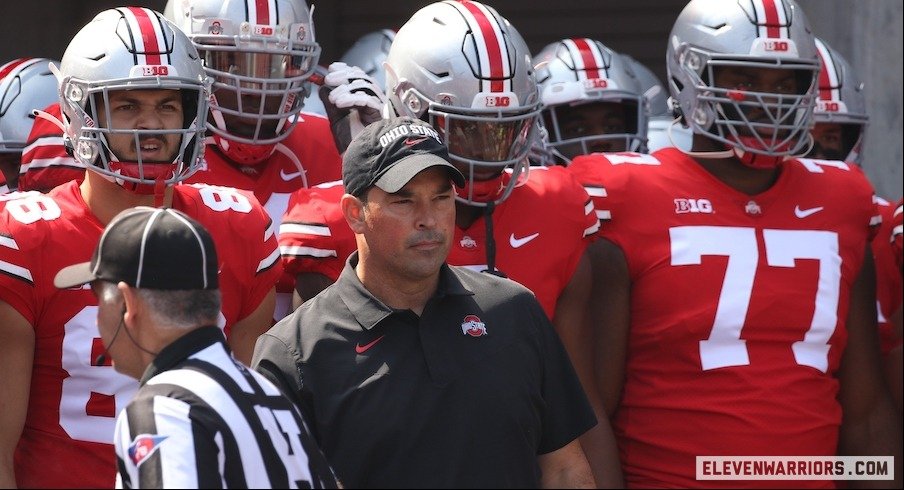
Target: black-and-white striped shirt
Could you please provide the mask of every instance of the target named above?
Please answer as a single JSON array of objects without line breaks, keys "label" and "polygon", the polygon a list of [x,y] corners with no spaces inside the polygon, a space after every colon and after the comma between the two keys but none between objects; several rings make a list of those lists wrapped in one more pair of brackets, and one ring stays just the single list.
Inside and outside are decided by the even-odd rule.
[{"label": "black-and-white striped shirt", "polygon": [[232,358],[221,331],[215,327],[203,327],[187,334],[162,350],[144,376],[135,399],[119,414],[116,425],[115,444],[118,462],[117,488],[335,488],[337,484],[333,473],[294,405],[273,385],[257,373],[246,368]]}]

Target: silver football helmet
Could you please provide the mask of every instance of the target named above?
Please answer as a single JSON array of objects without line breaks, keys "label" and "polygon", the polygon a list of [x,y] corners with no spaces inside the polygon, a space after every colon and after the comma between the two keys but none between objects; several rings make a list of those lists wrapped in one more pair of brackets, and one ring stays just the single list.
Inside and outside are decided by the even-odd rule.
[{"label": "silver football helmet", "polygon": [[[156,183],[170,185],[188,178],[201,164],[209,85],[196,50],[187,37],[157,11],[139,7],[124,7],[102,11],[76,34],[65,51],[60,66],[60,103],[64,121],[64,144],[72,146],[75,159],[90,169],[105,175],[131,191],[151,194]],[[112,127],[110,96],[116,91],[179,90],[183,114],[182,127],[174,129],[144,129]],[[164,160],[142,156],[146,139],[165,139],[167,135],[179,135],[178,148],[173,158]],[[124,161],[111,150],[111,138],[129,135],[137,153],[137,161]]]},{"label": "silver football helmet", "polygon": [[[727,145],[745,164],[758,167],[756,155],[768,157],[760,159],[766,169],[777,165],[781,157],[805,153],[811,143],[809,132],[815,100],[819,61],[813,35],[802,9],[792,0],[691,0],[679,15],[669,37],[666,57],[669,89],[685,121],[694,131]],[[720,87],[715,84],[717,70],[724,67],[738,70],[747,68],[792,70],[796,87],[788,93],[753,91],[744,86]],[[744,158],[745,153],[752,157],[749,161]]]},{"label": "silver football helmet", "polygon": [[211,116],[208,126],[217,144],[227,157],[242,165],[252,165],[264,162],[273,152],[276,144],[288,136],[310,90],[309,79],[317,67],[321,49],[315,38],[312,14],[304,0],[168,0],[164,14],[189,36],[204,61],[204,68],[214,81],[210,106]]},{"label": "silver football helmet", "polygon": [[[429,122],[442,134],[449,149],[450,158],[465,172],[468,182],[465,189],[459,189],[459,199],[476,206],[503,201],[523,178],[531,145],[539,133],[537,122],[540,106],[539,96],[527,45],[515,28],[492,8],[477,2],[465,0],[436,2],[420,9],[397,32],[386,60],[386,79],[388,100],[396,114],[414,117]],[[512,169],[512,176],[505,180],[502,175],[505,168]]]},{"label": "silver football helmet", "polygon": [[0,66],[0,153],[22,153],[27,141],[34,119],[33,110],[37,109],[41,110],[58,101],[58,88],[57,81],[49,67],[49,62],[59,66],[59,62],[43,58],[18,58]]},{"label": "silver football helmet", "polygon": [[862,145],[869,119],[866,108],[866,102],[864,94],[864,85],[851,65],[834,49],[821,39],[815,39],[821,63],[818,98],[813,117],[815,124],[832,123],[841,125],[841,152],[836,158],[861,165],[862,157]]},{"label": "silver football helmet", "polygon": [[543,123],[548,134],[548,145],[557,158],[566,163],[576,156],[603,151],[644,151],[646,147],[647,111],[639,82],[631,66],[626,60],[599,41],[586,38],[569,38],[547,45],[533,58],[543,109]]},{"label": "silver football helmet", "polygon": [[690,129],[682,124],[675,122],[675,117],[669,105],[669,94],[664,85],[655,73],[646,65],[627,55],[622,55],[630,62],[639,81],[649,113],[647,136],[647,151],[652,152],[665,147],[677,147],[689,152],[692,147],[692,133]]},{"label": "silver football helmet", "polygon": [[640,90],[646,102],[650,117],[670,116],[672,115],[668,105],[668,100],[669,94],[664,85],[659,78],[649,67],[626,54],[621,55],[630,65],[635,75],[640,86]]},{"label": "silver football helmet", "polygon": [[386,59],[395,36],[396,32],[390,29],[382,29],[382,30],[370,32],[362,36],[341,56],[340,60],[350,66],[356,66],[360,68],[377,82],[379,86],[385,90],[386,80],[385,71],[383,65]]}]

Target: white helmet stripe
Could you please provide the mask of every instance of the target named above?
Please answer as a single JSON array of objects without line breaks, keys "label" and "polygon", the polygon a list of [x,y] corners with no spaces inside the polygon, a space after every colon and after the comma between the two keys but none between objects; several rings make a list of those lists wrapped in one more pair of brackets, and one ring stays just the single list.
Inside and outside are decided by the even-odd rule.
[{"label": "white helmet stripe", "polygon": [[135,47],[135,65],[152,65],[171,64],[169,59],[163,60],[160,54],[168,51],[160,20],[156,13],[146,8],[136,7],[127,7],[120,10],[127,22]]},{"label": "white helmet stripe", "polygon": [[276,0],[246,0],[246,4],[248,9],[248,19],[249,23],[259,25],[273,25],[277,24],[278,9],[276,4]]},{"label": "white helmet stripe", "polygon": [[840,90],[840,78],[830,52],[823,42],[820,39],[816,39],[816,45],[820,60],[819,87],[819,99],[829,101],[840,101],[841,97]]},{"label": "white helmet stripe", "polygon": [[456,8],[463,16],[470,27],[476,41],[481,73],[481,91],[498,92],[512,92],[510,58],[507,47],[503,37],[501,28],[495,16],[489,11],[485,5],[467,0],[447,2]]},{"label": "white helmet stripe", "polygon": [[789,39],[788,21],[783,0],[751,0],[757,16],[758,36],[773,39]]}]

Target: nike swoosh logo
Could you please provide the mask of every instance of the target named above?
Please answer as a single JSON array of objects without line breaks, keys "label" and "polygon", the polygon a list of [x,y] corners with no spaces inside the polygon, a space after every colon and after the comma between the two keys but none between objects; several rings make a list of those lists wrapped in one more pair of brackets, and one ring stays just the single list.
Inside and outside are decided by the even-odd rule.
[{"label": "nike swoosh logo", "polygon": [[409,138],[404,141],[405,146],[412,146],[424,141],[427,140],[427,137],[421,137],[423,138],[412,139],[414,138]]},{"label": "nike swoosh logo", "polygon": [[821,206],[803,210],[799,206],[795,206],[795,213],[796,217],[802,219],[821,211],[825,208]]},{"label": "nike swoosh logo", "polygon": [[284,173],[286,172],[282,169],[281,168],[280,173],[281,178],[285,181],[289,181],[302,176],[303,172],[301,171],[295,172],[290,174]]},{"label": "nike swoosh logo", "polygon": [[510,244],[512,248],[518,248],[526,244],[539,236],[539,232],[526,236],[522,238],[516,238],[513,232],[510,236]]},{"label": "nike swoosh logo", "polygon": [[364,345],[356,344],[355,348],[356,354],[362,354],[364,353],[376,344],[385,337],[381,335],[381,336],[368,343]]}]

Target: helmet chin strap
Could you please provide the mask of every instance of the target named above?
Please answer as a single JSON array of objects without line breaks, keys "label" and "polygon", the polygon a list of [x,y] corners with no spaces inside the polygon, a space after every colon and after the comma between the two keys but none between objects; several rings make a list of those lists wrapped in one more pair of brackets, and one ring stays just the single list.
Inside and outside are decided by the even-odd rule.
[{"label": "helmet chin strap", "polygon": [[165,193],[166,184],[165,183],[165,179],[163,175],[158,175],[155,180],[154,187],[154,208],[161,208],[163,205]]},{"label": "helmet chin strap", "polygon": [[684,149],[674,142],[672,131],[673,127],[680,122],[681,117],[677,117],[668,125],[666,133],[671,145],[683,153],[694,158],[711,159],[722,159],[736,157],[737,155],[732,147],[722,151],[717,151],[699,152]]}]

